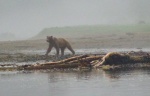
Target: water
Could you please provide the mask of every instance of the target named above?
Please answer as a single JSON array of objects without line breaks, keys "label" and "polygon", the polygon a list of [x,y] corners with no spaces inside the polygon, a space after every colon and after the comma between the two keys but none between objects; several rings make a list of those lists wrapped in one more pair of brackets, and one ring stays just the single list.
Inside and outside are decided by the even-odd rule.
[{"label": "water", "polygon": [[0,72],[0,96],[150,96],[150,72],[149,68],[145,69],[124,69],[118,70],[104,71],[99,69],[95,70],[89,70],[85,71],[77,70],[71,69],[73,70],[55,70],[35,71],[15,71],[11,72],[8,71]]},{"label": "water", "polygon": [[[71,69],[73,70],[57,70],[25,71],[0,71],[0,96],[150,96],[150,68],[145,69],[141,68],[140,69],[134,68],[130,69],[124,69],[118,70],[104,71],[99,69],[95,70],[91,70],[85,71],[77,70]],[[140,51],[141,49],[99,49],[83,49],[79,50],[80,49],[76,50],[76,52],[81,54],[88,53],[106,53],[112,51],[118,52],[129,51]],[[44,54],[45,51],[41,50],[37,51],[28,51],[26,50],[21,53],[26,53],[26,54],[30,53],[37,54]],[[144,51],[150,51],[149,49],[142,49]],[[21,64],[25,64],[28,62],[21,62]],[[54,54],[54,52],[51,53]]]}]

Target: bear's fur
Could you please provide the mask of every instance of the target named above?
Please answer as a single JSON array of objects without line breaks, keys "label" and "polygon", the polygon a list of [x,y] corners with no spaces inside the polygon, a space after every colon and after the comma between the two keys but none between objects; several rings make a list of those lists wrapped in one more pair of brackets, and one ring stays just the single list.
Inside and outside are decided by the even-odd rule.
[{"label": "bear's fur", "polygon": [[111,65],[124,64],[129,62],[130,58],[130,56],[128,55],[115,52],[111,52],[107,54],[103,57],[101,62],[100,62],[96,65],[94,66],[97,67],[101,65]]},{"label": "bear's fur", "polygon": [[63,38],[58,38],[51,36],[47,36],[47,41],[49,44],[49,46],[45,55],[47,56],[50,52],[53,47],[56,49],[56,56],[60,55],[59,54],[59,50],[61,49],[61,56],[65,55],[64,54],[65,47],[66,48],[67,48],[73,53],[71,54],[75,54],[75,52],[72,48],[69,42]]}]

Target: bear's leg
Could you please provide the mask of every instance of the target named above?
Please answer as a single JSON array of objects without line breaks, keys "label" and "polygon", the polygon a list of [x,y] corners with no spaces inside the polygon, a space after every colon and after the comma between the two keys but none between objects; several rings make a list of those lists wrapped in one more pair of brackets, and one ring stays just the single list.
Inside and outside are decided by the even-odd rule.
[{"label": "bear's leg", "polygon": [[59,55],[59,48],[56,48],[56,57],[60,56]]},{"label": "bear's leg", "polygon": [[67,47],[70,51],[71,51],[74,56],[75,52],[69,44]]},{"label": "bear's leg", "polygon": [[64,52],[65,48],[61,48],[61,57],[65,56],[64,55]]}]

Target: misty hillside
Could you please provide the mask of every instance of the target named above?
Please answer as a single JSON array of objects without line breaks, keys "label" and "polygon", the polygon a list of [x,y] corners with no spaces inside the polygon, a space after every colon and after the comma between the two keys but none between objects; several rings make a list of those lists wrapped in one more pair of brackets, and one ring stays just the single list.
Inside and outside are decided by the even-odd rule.
[{"label": "misty hillside", "polygon": [[34,37],[31,39],[45,39],[46,36],[52,36],[50,35],[58,37],[73,38],[92,37],[92,36],[96,37],[95,36],[99,37],[100,35],[111,34],[122,34],[127,33],[131,34],[137,32],[150,32],[150,25],[144,24],[138,24],[136,25],[94,25],[96,26],[92,25],[82,26],[66,27],[58,27],[46,28],[44,29],[38,34]]},{"label": "misty hillside", "polygon": [[16,36],[12,33],[1,33],[0,36],[0,41],[2,41],[15,40],[16,38]]}]

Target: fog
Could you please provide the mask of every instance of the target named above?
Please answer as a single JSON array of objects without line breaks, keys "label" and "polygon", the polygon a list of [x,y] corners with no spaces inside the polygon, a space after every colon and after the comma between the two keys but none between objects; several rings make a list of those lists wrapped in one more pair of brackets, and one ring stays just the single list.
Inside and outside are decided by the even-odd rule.
[{"label": "fog", "polygon": [[[43,28],[55,27],[66,26],[87,25],[104,24],[135,24],[140,21],[144,21],[149,24],[150,20],[150,9],[149,11],[150,0],[0,0],[0,34],[8,33],[16,35],[14,37],[14,38],[19,39],[26,39],[31,37],[35,35],[40,32]],[[1,36],[0,36],[1,39],[3,37]]]}]

